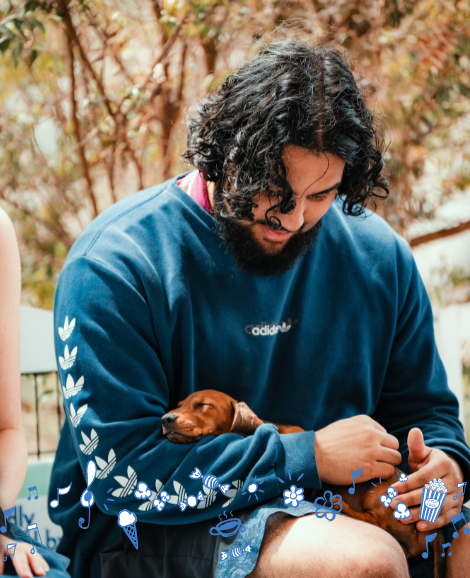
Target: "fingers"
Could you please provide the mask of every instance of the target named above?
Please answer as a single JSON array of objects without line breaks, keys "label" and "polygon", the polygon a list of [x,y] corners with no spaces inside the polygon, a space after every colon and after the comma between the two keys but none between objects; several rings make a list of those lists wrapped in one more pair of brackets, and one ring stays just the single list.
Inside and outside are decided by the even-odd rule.
[{"label": "fingers", "polygon": [[[417,525],[418,530],[425,531],[429,530],[435,528],[433,527],[439,528],[448,524],[451,523],[451,518],[457,516],[461,511],[463,500],[456,500],[452,505],[444,503],[443,507],[437,519],[435,524],[430,523],[425,521],[420,521],[420,525]],[[454,506],[457,502],[458,506]],[[445,509],[446,505],[448,507]]]},{"label": "fingers", "polygon": [[50,569],[49,566],[42,556],[36,552],[33,556],[30,552],[29,544],[19,543],[17,545],[15,554],[12,560],[13,565],[17,573],[20,578],[33,578],[33,571],[35,576],[45,576],[46,572]]},{"label": "fingers", "polygon": [[412,491],[394,498],[390,506],[394,510],[399,502],[405,503],[412,515],[408,518],[400,521],[405,524],[417,523],[417,530],[424,531],[428,531],[439,528],[451,522],[451,518],[458,515],[460,513],[463,500],[454,500],[447,496],[442,507],[440,514],[435,523],[428,522],[419,518],[421,505],[422,493],[421,489]]},{"label": "fingers", "polygon": [[40,554],[36,552],[35,555],[31,555],[30,550],[28,550],[27,554],[30,565],[35,575],[44,576],[49,569],[50,569],[48,564],[44,558]]},{"label": "fingers", "polygon": [[399,442],[397,438],[394,436],[390,434],[386,433],[382,433],[380,436],[380,444],[381,446],[395,450],[398,450],[399,446]]},{"label": "fingers", "polygon": [[404,482],[395,482],[392,486],[397,490],[399,494],[405,494],[417,488],[423,488],[428,482],[434,478],[440,478],[441,469],[437,463],[435,464],[430,463],[414,473],[408,475],[408,480]]},{"label": "fingers", "polygon": [[30,566],[26,552],[24,548],[17,548],[21,544],[17,544],[17,546],[14,558],[12,560],[13,565],[17,573],[20,578],[32,578],[33,575]]},{"label": "fingers", "polygon": [[[414,506],[420,506],[421,502],[422,490],[415,490],[398,496],[392,500],[390,507],[396,509],[397,503],[401,502],[405,503],[409,509]],[[418,512],[419,515],[419,509]]]},{"label": "fingers", "polygon": [[[376,460],[379,462],[384,462],[390,464],[394,466],[398,466],[402,460],[402,456],[398,451],[380,446],[378,450],[377,449]],[[393,476],[393,470],[391,474]]]}]

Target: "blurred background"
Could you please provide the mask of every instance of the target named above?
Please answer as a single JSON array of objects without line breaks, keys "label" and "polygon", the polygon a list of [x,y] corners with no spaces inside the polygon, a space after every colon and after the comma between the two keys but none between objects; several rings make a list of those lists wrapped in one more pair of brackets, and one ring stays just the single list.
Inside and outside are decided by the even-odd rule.
[{"label": "blurred background", "polygon": [[77,237],[98,214],[120,199],[188,170],[179,158],[186,141],[185,119],[194,112],[199,100],[219,86],[234,67],[258,51],[262,41],[290,34],[312,41],[325,39],[344,53],[369,104],[387,128],[389,146],[386,156],[391,196],[375,208],[395,230],[409,241],[433,305],[437,343],[449,377],[449,384],[461,401],[461,418],[470,442],[470,0],[464,0],[179,0],[0,0],[0,203],[13,220],[20,245],[23,274],[22,342],[23,412],[31,463],[36,462],[42,470],[29,469],[24,488],[37,482],[44,505],[47,477],[63,418],[61,394],[55,371],[51,313],[56,283],[68,251]]}]

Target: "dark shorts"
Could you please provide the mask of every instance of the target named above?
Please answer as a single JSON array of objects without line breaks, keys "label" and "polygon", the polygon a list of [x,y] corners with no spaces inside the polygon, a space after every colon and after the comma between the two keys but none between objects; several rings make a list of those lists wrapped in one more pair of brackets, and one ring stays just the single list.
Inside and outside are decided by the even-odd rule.
[{"label": "dark shorts", "polygon": [[[162,526],[137,522],[138,551],[123,532],[121,542],[101,552],[102,578],[169,578],[224,578],[228,576],[235,578],[244,578],[255,566],[264,532],[264,526],[268,517],[277,512],[286,512],[295,516],[301,516],[315,511],[314,505],[310,502],[305,501],[296,509],[283,507],[282,499],[277,499],[261,506],[257,505],[235,512],[234,517],[239,517],[246,529],[244,533],[240,533],[230,538],[210,535],[210,529],[220,521],[216,518],[203,522],[181,526]],[[411,578],[433,578],[433,555],[426,560],[421,555],[407,560]],[[230,557],[220,563],[220,553],[234,547],[244,548],[248,544],[252,545],[252,552],[244,552],[237,560]],[[454,529],[453,524],[443,527],[444,542],[452,542]],[[470,509],[463,505],[462,510],[466,520],[470,520]],[[466,524],[460,520],[456,525],[458,531]],[[464,535],[462,530],[459,534],[460,540]]]}]

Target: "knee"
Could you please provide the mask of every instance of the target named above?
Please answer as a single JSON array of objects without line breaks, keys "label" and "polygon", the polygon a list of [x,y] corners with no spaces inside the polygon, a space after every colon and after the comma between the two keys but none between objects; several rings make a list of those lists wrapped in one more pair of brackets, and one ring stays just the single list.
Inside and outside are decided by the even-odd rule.
[{"label": "knee", "polygon": [[366,575],[375,578],[409,578],[408,566],[405,555],[399,543],[393,538],[387,534],[386,537],[382,536],[382,540],[371,545],[368,549],[367,555],[361,557],[360,563],[362,567],[358,575],[364,576]]}]

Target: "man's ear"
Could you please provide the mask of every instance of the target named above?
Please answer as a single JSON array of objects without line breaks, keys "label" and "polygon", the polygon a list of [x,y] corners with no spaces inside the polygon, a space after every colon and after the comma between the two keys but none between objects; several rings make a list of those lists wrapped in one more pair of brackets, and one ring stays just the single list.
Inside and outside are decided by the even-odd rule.
[{"label": "man's ear", "polygon": [[234,410],[234,416],[232,425],[230,431],[232,433],[238,433],[244,435],[252,435],[258,427],[264,423],[263,421],[259,419],[249,407],[243,402],[236,402],[233,404]]}]

